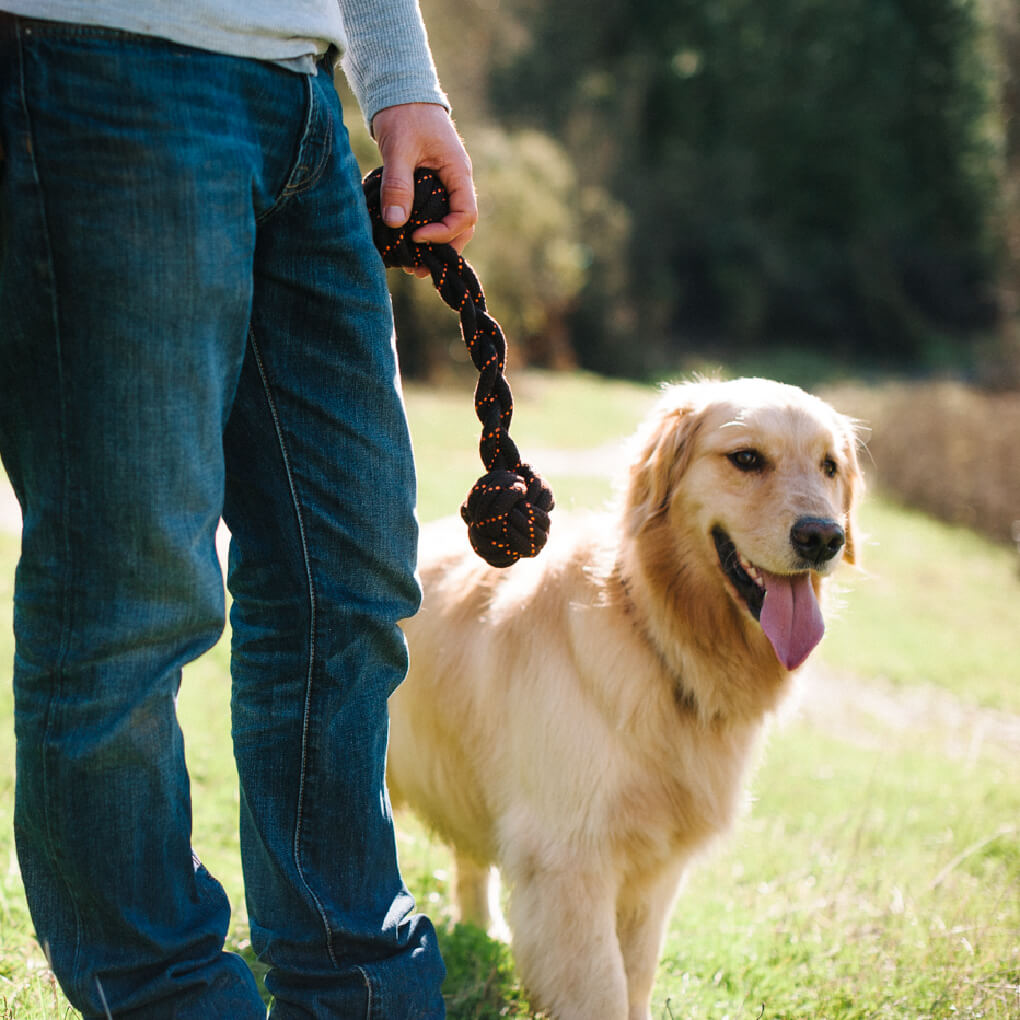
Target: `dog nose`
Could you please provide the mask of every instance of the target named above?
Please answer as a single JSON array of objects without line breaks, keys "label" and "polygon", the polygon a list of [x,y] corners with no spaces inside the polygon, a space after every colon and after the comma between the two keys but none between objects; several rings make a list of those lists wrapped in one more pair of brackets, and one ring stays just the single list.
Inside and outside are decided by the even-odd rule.
[{"label": "dog nose", "polygon": [[814,566],[820,566],[835,557],[845,544],[845,531],[835,520],[814,518],[800,518],[791,529],[791,542],[797,553]]}]

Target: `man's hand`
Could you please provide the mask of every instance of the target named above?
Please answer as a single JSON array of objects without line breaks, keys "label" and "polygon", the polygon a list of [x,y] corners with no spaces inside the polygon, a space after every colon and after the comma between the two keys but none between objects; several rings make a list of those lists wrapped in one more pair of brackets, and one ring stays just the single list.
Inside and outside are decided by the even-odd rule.
[{"label": "man's hand", "polygon": [[[444,220],[420,227],[411,237],[416,242],[450,243],[459,254],[473,235],[478,216],[470,160],[447,112],[442,106],[424,103],[412,103],[383,108],[372,119],[372,130],[382,157],[381,205],[384,222],[391,227],[399,227],[408,220],[413,200],[415,168],[424,167],[437,171],[448,193],[450,209]],[[427,270],[421,269],[415,275],[428,276]]]}]

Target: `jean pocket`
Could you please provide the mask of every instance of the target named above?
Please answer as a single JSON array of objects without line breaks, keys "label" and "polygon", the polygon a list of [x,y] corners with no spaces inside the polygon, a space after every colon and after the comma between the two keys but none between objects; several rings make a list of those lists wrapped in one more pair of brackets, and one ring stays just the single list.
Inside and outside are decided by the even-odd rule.
[{"label": "jean pocket", "polygon": [[290,176],[283,190],[282,198],[289,198],[313,188],[322,176],[333,152],[334,136],[334,127],[331,109],[317,77],[307,78],[308,96],[305,128]]}]

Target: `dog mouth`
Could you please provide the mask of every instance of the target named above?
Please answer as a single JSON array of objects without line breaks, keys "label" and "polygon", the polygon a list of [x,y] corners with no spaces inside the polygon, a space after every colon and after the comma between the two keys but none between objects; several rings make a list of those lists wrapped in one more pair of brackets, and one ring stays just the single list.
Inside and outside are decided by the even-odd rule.
[{"label": "dog mouth", "polygon": [[760,622],[766,591],[766,587],[760,570],[756,567],[741,554],[725,531],[718,526],[712,529],[712,534],[720,564],[724,573],[754,619]]},{"label": "dog mouth", "polygon": [[812,583],[810,571],[788,574],[773,573],[753,564],[741,553],[725,530],[716,525],[711,531],[721,568],[731,586],[754,619],[758,621],[781,663],[789,670],[799,668],[824,635],[824,623]]}]

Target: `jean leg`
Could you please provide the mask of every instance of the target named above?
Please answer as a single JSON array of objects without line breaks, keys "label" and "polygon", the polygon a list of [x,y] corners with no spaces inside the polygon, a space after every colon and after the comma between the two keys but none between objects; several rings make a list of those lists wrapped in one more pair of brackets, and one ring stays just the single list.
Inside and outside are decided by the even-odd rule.
[{"label": "jean leg", "polygon": [[416,915],[398,870],[392,821],[384,780],[388,697],[406,671],[406,647],[396,623],[418,608],[413,467],[395,360],[390,309],[381,262],[372,245],[357,168],[349,149],[331,80],[322,72],[312,86],[308,139],[307,176],[259,226],[252,330],[238,394],[226,435],[227,491],[225,516],[232,533],[233,725],[242,799],[242,852],[253,942],[269,970],[275,1020],[346,1018],[402,1020],[442,1017],[442,968],[431,923]]},{"label": "jean leg", "polygon": [[[218,883],[192,858],[189,783],[174,705],[182,666],[216,641],[223,627],[223,589],[213,542],[223,491],[222,430],[242,362],[250,305],[254,227],[250,185],[215,130],[197,132],[193,106],[183,97],[181,54],[158,45],[58,32],[25,35],[0,56],[0,104],[7,161],[2,194],[6,235],[0,267],[0,448],[24,512],[24,532],[15,588],[17,784],[14,834],[35,929],[70,1000],[88,1018],[265,1018],[265,1011],[244,961],[222,951],[230,906]],[[204,92],[215,69],[188,67]]]}]

